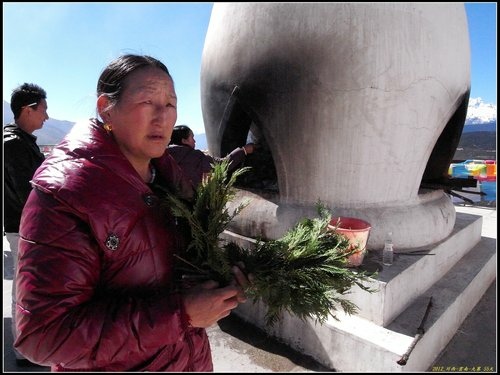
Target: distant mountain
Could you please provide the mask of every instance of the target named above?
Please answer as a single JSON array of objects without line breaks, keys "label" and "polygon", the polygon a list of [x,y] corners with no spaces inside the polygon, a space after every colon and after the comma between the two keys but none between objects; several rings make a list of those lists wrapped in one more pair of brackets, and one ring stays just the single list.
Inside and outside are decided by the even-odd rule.
[{"label": "distant mountain", "polygon": [[474,159],[485,160],[491,159],[496,160],[496,121],[492,121],[474,124],[465,124],[458,146],[454,155],[453,160],[470,160]]},{"label": "distant mountain", "polygon": [[[37,143],[40,145],[54,145],[59,143],[70,130],[75,123],[70,121],[58,120],[51,118],[45,122],[43,128],[34,132],[34,135],[37,136]],[[14,117],[9,104],[4,99],[3,104],[3,125],[14,122]],[[204,133],[196,134],[195,133],[196,147],[201,150],[208,150],[206,137]]]},{"label": "distant mountain", "polygon": [[[477,131],[470,131],[466,132],[465,129],[461,136],[460,141],[453,158],[455,160],[469,160],[474,159],[487,160],[489,159],[496,160],[496,131],[489,131],[485,130]],[[480,125],[475,125],[473,126],[469,126],[474,128]]]},{"label": "distant mountain", "polygon": [[470,98],[468,104],[466,123],[467,125],[488,123],[492,122],[496,122],[497,116],[497,109],[496,104],[486,103],[480,98]]},{"label": "distant mountain", "polygon": [[[40,145],[49,145],[58,144],[70,130],[73,126],[74,122],[49,118],[44,124],[42,129],[38,130],[33,133],[37,138],[37,143]],[[14,122],[14,117],[10,107],[10,104],[3,100],[3,121],[4,125],[10,123]]]},{"label": "distant mountain", "polygon": [[[495,120],[491,120],[491,114],[488,121],[474,122],[468,121],[464,127],[460,141],[454,159],[496,159],[496,106],[495,108]],[[44,124],[43,128],[34,133],[37,138],[38,145],[51,145],[59,143],[70,130],[75,123],[63,120],[49,119]],[[4,124],[13,122],[13,116],[9,103],[3,100],[3,116]],[[196,148],[202,150],[208,150],[207,142],[205,133],[195,134]]]},{"label": "distant mountain", "polygon": [[494,121],[481,123],[473,124],[465,124],[464,128],[462,133],[465,133],[483,131],[496,132],[496,120]]}]

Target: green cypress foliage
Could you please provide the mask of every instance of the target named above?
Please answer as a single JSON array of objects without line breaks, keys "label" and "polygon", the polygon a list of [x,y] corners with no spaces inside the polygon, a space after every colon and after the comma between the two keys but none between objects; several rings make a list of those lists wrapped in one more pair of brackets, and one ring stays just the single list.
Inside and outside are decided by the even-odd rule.
[{"label": "green cypress foliage", "polygon": [[201,183],[196,192],[193,208],[172,194],[167,194],[164,204],[170,209],[174,216],[180,217],[187,221],[191,230],[191,241],[184,253],[177,256],[179,261],[178,268],[182,274],[209,279],[213,279],[225,284],[229,283],[232,277],[230,269],[232,265],[244,263],[244,272],[253,276],[252,283],[245,293],[255,302],[261,299],[267,307],[266,319],[268,326],[278,322],[284,310],[294,314],[301,319],[312,318],[323,324],[330,315],[337,320],[334,312],[340,307],[348,314],[355,314],[358,310],[355,304],[343,297],[355,285],[369,292],[376,291],[362,284],[370,280],[371,275],[347,267],[347,257],[357,250],[349,250],[349,241],[345,236],[335,231],[326,230],[332,216],[326,207],[319,201],[317,205],[319,217],[311,219],[307,218],[302,219],[281,238],[276,240],[258,239],[252,249],[243,248],[233,242],[221,241],[220,236],[230,222],[248,203],[242,203],[232,212],[228,211],[227,204],[235,195],[234,183],[237,177],[246,172],[250,168],[239,168],[228,178],[228,161],[214,163],[211,175]]}]

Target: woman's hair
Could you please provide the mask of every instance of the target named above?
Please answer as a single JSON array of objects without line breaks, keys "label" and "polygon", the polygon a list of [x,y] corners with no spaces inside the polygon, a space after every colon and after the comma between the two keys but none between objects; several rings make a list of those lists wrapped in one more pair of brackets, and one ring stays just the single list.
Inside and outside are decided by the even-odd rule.
[{"label": "woman's hair", "polygon": [[24,107],[30,105],[36,108],[42,99],[46,99],[46,91],[39,86],[35,84],[29,83],[24,83],[24,84],[14,89],[11,96],[11,101],[10,106],[12,111],[14,115],[14,119],[17,120],[19,117],[23,108]]},{"label": "woman's hair", "polygon": [[174,126],[171,137],[171,140],[169,144],[182,145],[183,145],[182,140],[188,138],[192,132],[192,130],[186,125],[176,125],[178,126]]},{"label": "woman's hair", "polygon": [[124,88],[124,82],[129,74],[141,68],[152,67],[160,69],[166,73],[169,77],[173,81],[167,67],[160,61],[152,57],[144,55],[139,55],[127,54],[121,56],[114,60],[104,69],[99,78],[97,85],[97,97],[104,94],[108,97],[111,104],[116,104],[119,100]]}]

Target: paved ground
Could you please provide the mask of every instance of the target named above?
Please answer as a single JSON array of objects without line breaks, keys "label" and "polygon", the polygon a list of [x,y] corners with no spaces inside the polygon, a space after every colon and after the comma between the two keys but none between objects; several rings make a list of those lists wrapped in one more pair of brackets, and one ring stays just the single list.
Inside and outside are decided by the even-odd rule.
[{"label": "paved ground", "polygon": [[497,368],[497,350],[496,297],[497,293],[495,281],[485,293],[482,298],[462,324],[455,335],[428,371],[452,371],[453,367],[457,373],[460,367],[465,367],[479,369],[483,372],[496,372]]},{"label": "paved ground", "polygon": [[[215,372],[331,372],[336,370],[324,367],[309,357],[303,355],[267,336],[257,328],[242,321],[235,315],[230,315],[208,330],[213,353],[214,368]],[[433,372],[466,372],[462,369],[467,366],[469,371],[496,372],[497,364],[496,279],[460,327],[455,335],[428,371]],[[48,368],[36,366],[20,367],[16,364],[12,350],[12,337],[10,331],[10,292],[12,276],[9,271],[10,253],[4,250],[4,295],[3,299],[4,315],[4,357],[3,368],[4,372],[49,372]],[[483,236],[496,238],[496,207],[464,207],[458,206],[456,211],[483,215]]]}]

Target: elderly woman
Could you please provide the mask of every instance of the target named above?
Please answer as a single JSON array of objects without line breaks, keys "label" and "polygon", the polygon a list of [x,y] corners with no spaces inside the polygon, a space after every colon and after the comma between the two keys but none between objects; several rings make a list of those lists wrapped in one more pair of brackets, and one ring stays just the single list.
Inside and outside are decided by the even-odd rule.
[{"label": "elderly woman", "polygon": [[248,280],[238,268],[234,267],[235,283],[220,288],[214,280],[187,289],[174,282],[174,254],[182,249],[182,239],[175,221],[161,205],[160,192],[169,189],[188,201],[193,195],[192,187],[166,151],[177,116],[177,100],[173,80],[165,64],[148,56],[125,55],[110,63],[101,74],[97,86],[97,111],[100,119],[91,119],[89,123],[77,124],[39,168],[32,181],[33,187],[21,219],[16,311],[18,336],[14,346],[30,360],[40,365],[51,366],[53,371],[213,371],[209,342],[205,329],[227,315],[245,299],[241,288]]}]

